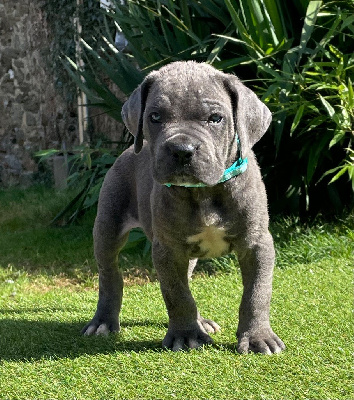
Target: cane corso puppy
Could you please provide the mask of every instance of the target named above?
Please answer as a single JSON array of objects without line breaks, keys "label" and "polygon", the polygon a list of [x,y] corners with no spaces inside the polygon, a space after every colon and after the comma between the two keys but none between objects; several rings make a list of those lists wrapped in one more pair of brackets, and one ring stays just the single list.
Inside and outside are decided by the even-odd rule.
[{"label": "cane corso puppy", "polygon": [[271,111],[236,76],[223,73],[206,64],[189,61],[172,63],[150,73],[124,104],[122,114],[125,125],[135,137],[134,145],[120,156],[107,174],[101,191],[94,231],[95,254],[99,268],[99,299],[95,315],[82,331],[87,335],[120,331],[119,314],[121,307],[123,288],[122,274],[117,267],[117,255],[124,245],[132,228],[141,227],[152,242],[152,255],[169,317],[168,329],[162,345],[173,350],[194,348],[213,342],[209,334],[220,330],[217,323],[200,315],[189,288],[189,280],[198,258],[218,257],[236,251],[240,265],[244,290],[239,311],[237,352],[244,353],[251,351],[269,354],[281,352],[286,347],[270,327],[269,317],[274,259],[273,241],[268,229],[268,214],[266,193],[252,147],[265,133],[271,121]]}]

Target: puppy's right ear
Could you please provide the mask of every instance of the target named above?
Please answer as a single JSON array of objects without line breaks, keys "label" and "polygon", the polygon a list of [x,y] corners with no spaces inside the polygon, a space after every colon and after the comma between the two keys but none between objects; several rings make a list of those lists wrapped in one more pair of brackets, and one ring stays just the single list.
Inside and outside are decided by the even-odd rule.
[{"label": "puppy's right ear", "polygon": [[145,108],[147,98],[149,90],[153,80],[152,74],[149,74],[144,80],[133,92],[128,99],[124,104],[122,108],[122,118],[125,125],[129,131],[134,137],[134,150],[136,154],[140,152],[142,148],[143,144],[143,119]]}]

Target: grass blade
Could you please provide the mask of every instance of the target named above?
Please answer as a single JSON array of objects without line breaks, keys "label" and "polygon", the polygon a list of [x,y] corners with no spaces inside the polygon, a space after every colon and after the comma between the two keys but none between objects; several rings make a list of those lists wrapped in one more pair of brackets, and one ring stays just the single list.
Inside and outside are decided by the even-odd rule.
[{"label": "grass blade", "polygon": [[283,18],[282,19],[281,14],[279,11],[280,9],[278,1],[270,0],[263,0],[265,9],[274,28],[274,32],[279,42],[280,42],[284,39],[287,39],[287,34],[286,29]]},{"label": "grass blade", "polygon": [[298,109],[295,115],[293,122],[291,126],[290,132],[290,136],[292,136],[292,135],[296,129],[298,125],[301,120],[301,118],[303,114],[305,107],[304,105],[301,105]]},{"label": "grass blade", "polygon": [[192,30],[192,25],[191,18],[188,6],[188,4],[187,0],[180,0],[180,3],[181,13],[183,17],[184,22],[186,26],[189,30]]},{"label": "grass blade", "polygon": [[225,12],[224,1],[222,0],[218,3],[220,4],[215,4],[215,2],[211,0],[204,0],[200,1],[196,0],[192,0],[191,3],[195,8],[199,7],[207,12],[207,14],[213,17],[221,22],[225,27],[229,25],[230,23],[230,16]]},{"label": "grass blade", "polygon": [[252,58],[262,57],[264,54],[263,50],[250,38],[248,31],[242,22],[237,13],[231,1],[232,0],[224,0],[227,7],[231,17],[234,25],[242,40],[241,42],[245,43],[247,45],[247,49]]},{"label": "grass blade", "polygon": [[298,48],[299,49],[298,54],[298,58],[297,63],[299,63],[310,39],[313,31],[322,2],[321,0],[317,1],[313,0],[309,2],[307,9],[304,23],[300,39],[300,44]]},{"label": "grass blade", "polygon": [[329,102],[319,94],[319,97],[327,112],[332,119],[333,119],[334,115],[335,115],[335,111]]},{"label": "grass blade", "polygon": [[214,48],[211,50],[206,62],[212,65],[222,51],[228,40],[226,37],[220,37],[216,42]]}]

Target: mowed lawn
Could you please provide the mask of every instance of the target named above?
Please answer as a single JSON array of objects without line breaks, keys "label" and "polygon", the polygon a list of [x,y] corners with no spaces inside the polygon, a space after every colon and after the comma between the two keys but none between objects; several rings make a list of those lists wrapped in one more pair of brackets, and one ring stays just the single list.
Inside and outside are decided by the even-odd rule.
[{"label": "mowed lawn", "polygon": [[[108,337],[82,337],[79,330],[94,314],[97,298],[97,276],[92,254],[90,234],[92,219],[88,218],[80,225],[67,228],[49,228],[45,222],[65,199],[55,199],[53,194],[39,191],[26,194],[0,194],[0,224],[2,228],[0,245],[0,399],[332,399],[354,399],[353,380],[353,286],[352,279],[354,240],[352,216],[333,223],[318,223],[305,227],[293,219],[283,219],[271,224],[278,256],[274,279],[271,318],[273,328],[285,342],[287,350],[278,356],[238,355],[235,350],[236,341],[237,313],[242,291],[241,279],[234,259],[218,260],[211,264],[224,266],[207,273],[201,268],[191,283],[201,314],[220,323],[223,331],[213,336],[215,344],[199,350],[175,353],[161,349],[161,342],[166,331],[167,318],[158,283],[141,277],[133,278],[127,273],[121,320],[122,332]],[[150,271],[151,265],[147,259],[129,254],[124,261],[132,269],[136,258],[136,267]]]}]

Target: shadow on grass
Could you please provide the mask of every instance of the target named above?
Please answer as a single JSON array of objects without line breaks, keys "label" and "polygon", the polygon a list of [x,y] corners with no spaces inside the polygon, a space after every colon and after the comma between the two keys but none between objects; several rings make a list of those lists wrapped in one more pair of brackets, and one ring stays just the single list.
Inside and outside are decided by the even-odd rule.
[{"label": "shadow on grass", "polygon": [[[97,336],[86,337],[80,334],[85,322],[70,323],[26,320],[0,319],[0,360],[15,361],[30,361],[42,359],[76,358],[83,355],[108,354],[118,352],[142,352],[150,350],[157,351],[162,351],[161,344],[162,339],[144,340],[136,340],[132,341],[126,340],[119,334],[112,334],[107,337]],[[148,326],[162,327],[159,323],[147,320],[148,321],[136,321],[123,323],[121,327]]]},{"label": "shadow on grass", "polygon": [[[84,337],[80,332],[85,323],[83,322],[70,323],[26,320],[0,319],[0,361],[20,361],[55,360],[63,358],[75,359],[81,356],[120,353],[136,352],[137,353],[152,351],[158,353],[166,351],[161,346],[163,335],[159,339],[145,340],[125,340],[122,334],[112,334],[107,337],[101,336],[96,336]],[[125,328],[144,327],[167,328],[167,324],[162,324],[155,321],[146,320],[140,321],[123,321],[120,327]],[[236,343],[221,343],[212,345],[218,350],[236,353]],[[43,311],[49,311],[46,309],[32,309],[36,312]],[[19,310],[19,313],[31,311],[30,310]],[[14,313],[18,313],[15,309]],[[52,312],[56,311],[51,309]]]}]

